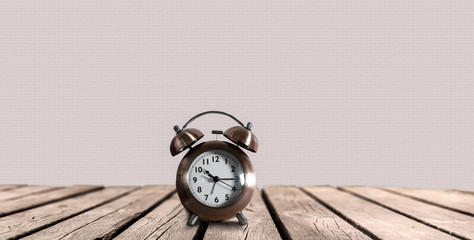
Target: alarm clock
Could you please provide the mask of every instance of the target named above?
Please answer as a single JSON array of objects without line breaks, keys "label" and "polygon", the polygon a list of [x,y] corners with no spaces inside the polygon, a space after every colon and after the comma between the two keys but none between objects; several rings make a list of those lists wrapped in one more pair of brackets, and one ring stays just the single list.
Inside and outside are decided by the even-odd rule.
[{"label": "alarm clock", "polygon": [[[199,218],[204,221],[221,221],[236,216],[240,224],[246,224],[246,218],[242,212],[251,200],[255,185],[255,173],[249,157],[242,149],[257,153],[258,141],[256,137],[251,131],[252,123],[248,122],[246,126],[235,117],[227,113],[219,111],[207,111],[196,115],[186,122],[180,130],[178,125],[174,126],[175,135],[170,144],[170,150],[172,157],[189,148],[189,150],[179,164],[176,177],[176,186],[178,195],[182,204],[191,214],[187,225],[194,226]],[[230,141],[207,141],[194,146],[204,135],[201,131],[195,128],[186,128],[192,121],[206,114],[219,114],[227,116],[236,121],[240,125],[229,128],[224,132],[213,129],[212,134],[222,134]]]}]

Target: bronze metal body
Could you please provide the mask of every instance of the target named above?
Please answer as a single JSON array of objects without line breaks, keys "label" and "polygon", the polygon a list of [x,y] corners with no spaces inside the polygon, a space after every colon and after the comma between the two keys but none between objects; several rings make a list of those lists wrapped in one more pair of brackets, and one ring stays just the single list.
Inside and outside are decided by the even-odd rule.
[{"label": "bronze metal body", "polygon": [[[220,141],[209,141],[200,144],[190,150],[183,158],[180,163],[178,168],[176,182],[177,192],[183,205],[187,210],[196,215],[201,219],[205,221],[221,221],[235,216],[243,210],[249,203],[252,197],[253,191],[255,187],[255,172],[248,156],[238,147],[228,142]],[[241,163],[245,177],[245,183],[240,195],[231,205],[218,208],[209,207],[204,205],[194,198],[188,186],[188,171],[194,159],[204,152],[211,150],[222,150],[228,152],[238,158]]]},{"label": "bronze metal body", "polygon": [[[255,173],[248,157],[238,146],[242,147],[255,153],[258,149],[258,141],[255,135],[251,131],[252,123],[248,122],[246,126],[235,117],[227,113],[220,111],[208,111],[197,114],[186,122],[181,130],[177,124],[173,128],[176,134],[170,145],[170,151],[173,157],[189,147],[189,151],[182,159],[178,168],[176,182],[177,192],[184,207],[192,213],[187,225],[194,226],[199,218],[205,221],[219,221],[227,219],[234,216],[238,219],[240,224],[246,224],[247,220],[241,211],[247,206],[251,199],[255,185]],[[231,204],[227,206],[216,208],[207,206],[199,202],[192,194],[189,188],[187,180],[189,169],[192,163],[200,154],[212,150],[223,150],[235,156],[241,163],[244,172],[245,182],[242,192],[238,198]],[[240,126],[231,127],[224,132],[224,136],[237,145],[222,141],[212,141],[203,143],[191,149],[191,146],[203,137],[203,133],[197,129],[191,128],[186,128],[191,122],[198,118],[208,114],[218,114],[227,116],[236,121]],[[213,134],[222,134],[222,131],[213,131]]]}]

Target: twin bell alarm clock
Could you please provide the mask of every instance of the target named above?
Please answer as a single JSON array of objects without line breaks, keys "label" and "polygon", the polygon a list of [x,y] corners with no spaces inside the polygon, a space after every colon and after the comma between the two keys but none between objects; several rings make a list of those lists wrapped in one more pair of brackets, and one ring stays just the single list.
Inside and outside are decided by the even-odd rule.
[{"label": "twin bell alarm clock", "polygon": [[[179,164],[176,179],[176,187],[181,203],[191,214],[187,225],[194,226],[199,218],[204,221],[221,221],[236,216],[240,224],[246,224],[246,219],[242,212],[251,200],[255,184],[255,173],[249,158],[242,148],[255,153],[258,148],[258,142],[256,136],[251,132],[252,122],[245,125],[233,116],[227,113],[218,111],[207,111],[193,117],[180,128],[176,125],[174,129],[176,133],[170,144],[171,155],[175,156],[185,150],[189,149]],[[204,135],[201,131],[195,128],[186,128],[192,121],[206,114],[219,114],[227,116],[236,121],[240,125],[229,128],[225,132],[213,130],[212,134],[223,134],[229,141],[207,141],[194,146]]]}]

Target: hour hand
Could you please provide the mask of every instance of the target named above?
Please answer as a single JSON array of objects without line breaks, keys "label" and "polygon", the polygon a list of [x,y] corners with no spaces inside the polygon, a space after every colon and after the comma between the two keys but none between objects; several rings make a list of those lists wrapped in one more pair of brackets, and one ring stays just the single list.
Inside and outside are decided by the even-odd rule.
[{"label": "hour hand", "polygon": [[203,168],[205,175],[206,173],[209,177],[214,178],[214,176],[210,174],[210,172],[204,169]]},{"label": "hour hand", "polygon": [[214,176],[210,174],[210,172],[204,169],[203,169],[205,174],[206,174],[213,179],[214,182],[216,182],[220,181],[220,178],[218,176]]}]

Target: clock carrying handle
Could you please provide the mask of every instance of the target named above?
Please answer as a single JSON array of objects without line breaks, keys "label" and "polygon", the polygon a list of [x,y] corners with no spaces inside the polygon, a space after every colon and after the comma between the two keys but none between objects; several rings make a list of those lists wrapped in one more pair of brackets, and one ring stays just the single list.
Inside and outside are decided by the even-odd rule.
[{"label": "clock carrying handle", "polygon": [[[184,150],[184,149],[189,148],[201,138],[204,136],[202,132],[197,129],[193,128],[186,129],[187,126],[194,120],[204,115],[209,114],[219,114],[227,116],[237,122],[241,126],[235,126],[228,129],[222,134],[231,141],[239,146],[244,148],[252,152],[256,152],[258,148],[258,141],[255,135],[251,132],[252,124],[251,122],[248,122],[246,126],[235,117],[227,113],[220,111],[207,111],[198,114],[190,119],[184,124],[181,130],[178,125],[174,125],[174,130],[176,134],[172,141],[170,145],[170,151],[173,157]],[[220,130],[219,133],[223,133]]]},{"label": "clock carrying handle", "polygon": [[211,114],[219,114],[227,116],[236,121],[241,126],[250,130],[252,126],[252,123],[250,122],[247,123],[247,125],[246,127],[243,123],[233,116],[232,115],[225,112],[219,111],[205,111],[207,112],[203,112],[196,115],[190,119],[183,125],[182,129],[180,129],[178,125],[175,125],[174,128],[175,132],[180,132],[180,131],[185,129],[191,122],[200,117],[204,115]]}]

